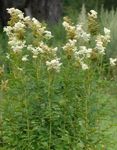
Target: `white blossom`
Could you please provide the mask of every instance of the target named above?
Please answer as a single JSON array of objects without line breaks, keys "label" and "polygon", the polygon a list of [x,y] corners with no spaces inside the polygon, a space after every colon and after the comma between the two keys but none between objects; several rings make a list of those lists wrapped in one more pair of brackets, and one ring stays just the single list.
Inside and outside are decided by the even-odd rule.
[{"label": "white blossom", "polygon": [[26,25],[22,22],[19,22],[15,23],[15,24],[13,28],[16,32],[17,31],[22,30],[25,26]]},{"label": "white blossom", "polygon": [[110,65],[112,66],[116,66],[117,64],[117,58],[110,58]]},{"label": "white blossom", "polygon": [[85,41],[87,41],[85,42],[89,41],[90,37],[90,34],[85,32],[83,29],[81,24],[77,24],[76,27],[76,38],[81,38]]},{"label": "white blossom", "polygon": [[111,35],[110,34],[110,30],[104,27],[104,31],[105,35],[104,38],[107,43],[110,42]]},{"label": "white blossom", "polygon": [[30,16],[26,16],[26,18],[25,16],[23,20],[25,21],[23,22],[27,22],[31,21],[31,20]]},{"label": "white blossom", "polygon": [[105,39],[103,35],[98,35],[96,41],[96,47],[95,47],[97,51],[98,49],[98,53],[104,55],[105,54],[105,50],[106,46],[105,48],[103,41],[104,42]]},{"label": "white blossom", "polygon": [[64,21],[63,21],[62,25],[66,28],[70,28],[68,27],[70,26],[68,22]]},{"label": "white blossom", "polygon": [[16,52],[18,52],[22,50],[26,45],[25,46],[26,41],[24,41],[18,40],[15,36],[10,38],[8,43],[13,51]]},{"label": "white blossom", "polygon": [[7,8],[8,13],[12,16],[14,14],[20,18],[18,19],[23,19],[24,17],[24,13],[18,9],[14,8]]},{"label": "white blossom", "polygon": [[86,70],[89,69],[88,65],[82,62],[81,63],[82,70]]},{"label": "white blossom", "polygon": [[110,35],[110,30],[104,27],[104,31],[105,35]]},{"label": "white blossom", "polygon": [[79,51],[76,51],[74,54],[74,55],[76,59],[83,58],[90,58],[92,51],[92,49],[90,48],[85,47],[87,46],[80,46],[79,49]]},{"label": "white blossom", "polygon": [[46,61],[47,69],[50,70],[55,70],[56,72],[60,72],[60,66],[63,64],[61,63],[60,62],[58,58],[57,58],[50,61]]},{"label": "white blossom", "polygon": [[26,62],[27,60],[28,62],[28,55],[24,55],[22,58],[22,61]]},{"label": "white blossom", "polygon": [[74,39],[72,40],[69,39],[68,44],[67,42],[65,46],[63,46],[64,51],[69,52],[70,51],[75,52],[77,49],[76,45],[75,45],[77,41],[77,40]]},{"label": "white blossom", "polygon": [[7,35],[8,35],[9,37],[12,32],[13,28],[10,26],[6,26],[8,27],[4,27],[4,33],[5,31]]},{"label": "white blossom", "polygon": [[88,16],[93,18],[96,19],[97,17],[97,12],[94,10],[90,10],[90,13],[88,13]]},{"label": "white blossom", "polygon": [[50,31],[44,31],[45,35],[44,35],[47,39],[51,39],[53,37]]}]

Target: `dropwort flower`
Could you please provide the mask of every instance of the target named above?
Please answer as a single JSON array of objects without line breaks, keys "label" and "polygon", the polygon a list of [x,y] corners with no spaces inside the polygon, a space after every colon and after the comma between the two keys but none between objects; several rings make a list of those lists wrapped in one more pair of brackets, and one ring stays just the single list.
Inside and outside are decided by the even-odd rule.
[{"label": "dropwort flower", "polygon": [[53,70],[57,72],[60,72],[60,66],[63,64],[61,63],[60,62],[58,58],[57,58],[50,61],[46,61],[46,63],[48,70]]},{"label": "dropwort flower", "polygon": [[117,65],[117,58],[110,58],[110,64],[112,67]]}]

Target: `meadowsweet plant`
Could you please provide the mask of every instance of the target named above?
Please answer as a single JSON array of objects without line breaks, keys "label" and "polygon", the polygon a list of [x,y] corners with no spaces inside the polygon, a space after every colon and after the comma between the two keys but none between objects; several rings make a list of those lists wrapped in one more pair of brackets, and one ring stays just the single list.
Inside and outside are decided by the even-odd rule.
[{"label": "meadowsweet plant", "polygon": [[[99,101],[94,96],[97,91],[99,75],[96,70],[101,71],[103,60],[103,56],[106,55],[106,47],[110,41],[110,30],[104,27],[103,33],[98,30],[98,20],[97,12],[93,10],[90,11],[87,16],[89,21],[87,30],[82,22],[75,24],[68,17],[64,17],[63,26],[66,32],[66,43],[57,47],[52,47],[51,42],[54,38],[50,31],[48,31],[46,25],[40,22],[36,18],[25,17],[23,13],[19,10],[14,8],[9,9],[7,9],[10,16],[10,20],[4,30],[8,37],[8,51],[6,55],[6,61],[8,64],[8,72],[6,73],[4,81],[1,79],[1,92],[5,89],[6,94],[3,94],[4,106],[2,109],[2,134],[1,138],[3,147],[7,149],[38,150],[59,150],[63,149],[93,150],[103,149],[104,145],[104,138],[103,133],[100,128],[99,121],[101,117],[99,112],[101,111]],[[112,66],[116,64],[116,59],[109,58]],[[97,111],[92,111],[94,106]],[[7,90],[7,83],[9,88]]]},{"label": "meadowsweet plant", "polygon": [[[68,57],[73,57],[76,62],[80,65],[83,70],[88,69],[88,64],[93,57],[97,57],[97,58],[101,57],[105,54],[105,50],[107,45],[110,41],[110,30],[104,27],[104,35],[102,35],[99,31],[95,37],[94,35],[93,37],[92,32],[96,32],[98,31],[94,24],[92,23],[88,28],[88,34],[83,28],[83,27],[82,23],[74,25],[69,21],[71,20],[65,17],[64,19],[63,26],[64,26],[67,33],[68,42],[67,42],[65,46],[63,46],[63,49]],[[98,23],[96,19],[97,19],[97,12],[96,12],[93,10],[91,10],[89,14],[88,12],[88,18],[90,23],[93,21],[95,21],[95,24],[99,24]],[[94,29],[90,29],[90,26],[93,28]]]}]

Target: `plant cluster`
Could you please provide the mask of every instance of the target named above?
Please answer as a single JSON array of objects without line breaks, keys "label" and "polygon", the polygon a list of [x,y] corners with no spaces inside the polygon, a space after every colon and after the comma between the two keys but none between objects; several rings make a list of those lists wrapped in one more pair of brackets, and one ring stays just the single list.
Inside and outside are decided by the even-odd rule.
[{"label": "plant cluster", "polygon": [[[86,31],[82,23],[74,25],[68,17],[64,17],[63,25],[67,34],[66,43],[58,48],[59,47],[52,47],[51,42],[54,37],[52,36],[51,32],[47,30],[46,25],[41,23],[34,18],[24,17],[24,15],[19,9],[11,8],[7,10],[11,17],[7,27],[3,28],[8,37],[9,52],[7,53],[6,60],[9,65],[9,72],[5,73],[3,67],[0,69],[1,79],[2,109],[1,107],[1,135],[0,140],[4,148],[11,150],[15,149],[22,150],[63,150],[61,149],[68,150],[96,150],[105,148],[104,139],[104,135],[99,122],[102,116],[100,103],[98,97],[95,95],[100,87],[101,86],[99,81],[101,73],[103,75],[103,57],[106,53],[106,47],[110,41],[110,30],[104,27],[103,34],[98,30],[97,12],[91,10],[88,14],[88,28]],[[115,64],[115,61],[110,58],[111,64]]]}]

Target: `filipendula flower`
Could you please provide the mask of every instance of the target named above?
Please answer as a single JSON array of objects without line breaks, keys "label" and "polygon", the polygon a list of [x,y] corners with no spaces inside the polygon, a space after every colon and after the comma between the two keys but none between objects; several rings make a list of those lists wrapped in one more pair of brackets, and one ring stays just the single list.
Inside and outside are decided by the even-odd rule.
[{"label": "filipendula flower", "polygon": [[50,61],[46,61],[47,69],[48,70],[53,70],[57,72],[60,72],[60,66],[63,64],[59,62],[61,61],[58,61],[61,59],[57,58],[55,59],[54,59]]},{"label": "filipendula flower", "polygon": [[28,62],[28,55],[24,55],[22,58],[22,61],[26,62],[27,60]]},{"label": "filipendula flower", "polygon": [[117,58],[110,58],[110,64],[112,67],[117,65]]}]

